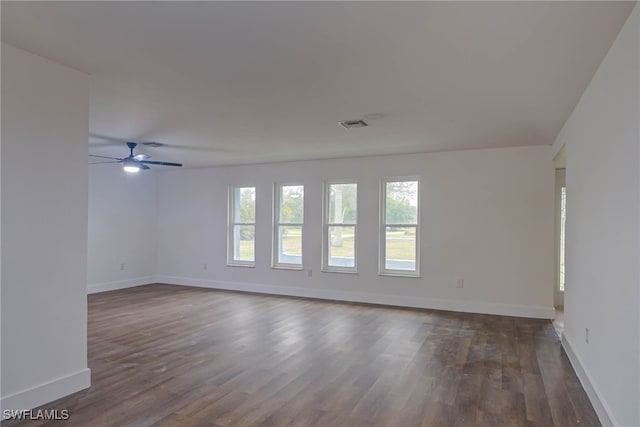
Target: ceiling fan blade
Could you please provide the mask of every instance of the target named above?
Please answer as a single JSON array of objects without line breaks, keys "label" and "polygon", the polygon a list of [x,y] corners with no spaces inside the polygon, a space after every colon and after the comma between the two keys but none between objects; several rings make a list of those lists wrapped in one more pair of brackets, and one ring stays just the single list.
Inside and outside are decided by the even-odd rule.
[{"label": "ceiling fan blade", "polygon": [[91,162],[87,164],[109,164],[109,163],[113,164],[117,163],[121,163],[121,161],[103,161],[99,162]]},{"label": "ceiling fan blade", "polygon": [[150,169],[150,167],[144,164],[140,163],[139,162],[139,167],[144,170],[146,170]]},{"label": "ceiling fan blade", "polygon": [[[216,147],[211,147],[199,145],[182,145],[166,143],[162,143],[162,147],[174,149],[179,150],[184,150],[201,152],[206,151],[225,153],[241,153],[247,151],[232,148]],[[250,152],[255,152],[258,148],[252,148]],[[151,147],[157,147],[154,145],[150,145],[147,143],[143,143]]]},{"label": "ceiling fan blade", "polygon": [[101,158],[115,160],[121,161],[123,160],[122,158],[118,158],[105,156],[93,155],[90,154],[87,156],[92,157]]},{"label": "ceiling fan blade", "polygon": [[134,159],[139,161],[144,160],[151,158],[152,157],[148,155],[143,153],[139,153],[141,154],[138,154],[133,157]]},{"label": "ceiling fan blade", "polygon": [[182,164],[180,163],[163,162],[157,161],[151,161],[141,160],[143,161],[139,161],[139,163],[148,164],[153,164],[167,166],[171,166],[182,167]]},{"label": "ceiling fan blade", "polygon": [[117,138],[117,137],[100,134],[98,134],[90,132],[89,135],[89,139],[98,140],[104,141],[106,143],[110,143],[120,145],[126,140],[123,138]]}]

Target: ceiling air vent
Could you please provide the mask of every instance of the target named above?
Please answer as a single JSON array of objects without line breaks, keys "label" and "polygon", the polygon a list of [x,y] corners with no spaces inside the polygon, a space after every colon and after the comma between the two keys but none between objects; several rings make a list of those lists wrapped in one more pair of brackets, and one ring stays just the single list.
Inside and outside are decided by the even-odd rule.
[{"label": "ceiling air vent", "polygon": [[164,145],[164,144],[156,142],[144,142],[143,145],[151,147],[160,147]]},{"label": "ceiling air vent", "polygon": [[369,125],[364,121],[362,120],[348,120],[346,121],[342,121],[338,122],[341,126],[347,129],[365,127]]}]

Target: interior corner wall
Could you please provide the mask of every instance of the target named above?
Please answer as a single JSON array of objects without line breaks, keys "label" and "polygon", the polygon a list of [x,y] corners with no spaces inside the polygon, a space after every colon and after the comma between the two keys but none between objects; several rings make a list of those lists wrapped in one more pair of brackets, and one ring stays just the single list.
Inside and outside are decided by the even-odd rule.
[{"label": "interior corner wall", "polygon": [[[159,172],[158,226],[161,232],[158,242],[158,282],[268,293],[484,313],[546,318],[553,318],[554,257],[554,166],[549,154],[550,146],[511,148],[295,162]],[[420,176],[421,224],[421,278],[378,276],[379,186],[380,178],[396,176]],[[355,179],[358,183],[358,274],[321,273],[322,221],[322,184],[326,179]],[[272,198],[274,182],[305,184],[305,218],[303,243],[304,271],[274,269],[270,267],[272,239]],[[256,185],[256,268],[231,267],[226,265],[227,229],[227,202],[229,185]],[[455,288],[458,278],[464,279],[464,289]]]},{"label": "interior corner wall", "polygon": [[87,366],[87,306],[86,301],[87,249],[87,158],[89,87],[87,75],[2,43],[2,139],[1,172],[2,222],[1,251],[2,258],[1,321],[1,385],[3,409],[28,409],[90,386],[90,372]]},{"label": "interior corner wall", "polygon": [[152,283],[155,275],[157,248],[157,173],[150,171],[133,174],[125,173],[120,165],[98,164],[89,166],[88,272],[88,292],[92,293]]},{"label": "interior corner wall", "polygon": [[567,197],[565,320],[563,343],[604,425],[640,426],[640,273],[639,269],[640,197],[640,6],[636,6],[560,134],[557,142],[566,147],[566,175]]}]

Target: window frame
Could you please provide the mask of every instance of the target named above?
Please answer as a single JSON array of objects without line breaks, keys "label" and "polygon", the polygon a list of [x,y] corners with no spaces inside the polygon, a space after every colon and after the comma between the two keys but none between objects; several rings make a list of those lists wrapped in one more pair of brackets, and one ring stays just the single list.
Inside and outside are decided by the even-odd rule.
[{"label": "window frame", "polygon": [[[227,233],[227,266],[240,267],[245,267],[254,268],[256,264],[256,243],[255,239],[257,204],[257,190],[255,185],[229,185],[228,190],[228,210]],[[254,226],[254,238],[253,242],[254,248],[254,257],[253,261],[237,260],[235,259],[235,236],[234,232],[236,226],[242,226],[245,225]],[[256,196],[254,200],[254,221],[252,222],[235,221],[236,189],[253,188],[254,193]]]},{"label": "window frame", "polygon": [[[304,183],[298,182],[284,182],[280,183],[276,182],[273,186],[273,211],[272,234],[272,257],[271,267],[274,269],[297,270],[304,270],[304,228],[305,206],[305,187]],[[280,205],[282,188],[288,186],[301,186],[303,190],[303,223],[280,222]],[[278,261],[279,249],[279,229],[284,226],[299,226],[301,231],[301,261],[299,264],[295,263],[283,263]]]},{"label": "window frame", "polygon": [[[358,274],[358,242],[359,202],[358,181],[354,179],[332,179],[330,180],[325,180],[323,184],[323,190],[322,219],[323,223],[322,232],[322,261],[321,272],[342,273]],[[352,184],[356,185],[356,222],[352,224],[344,223],[329,223],[330,215],[330,191],[331,185],[339,185],[342,184]],[[354,227],[354,267],[349,267],[329,266],[330,252],[329,229],[336,226],[349,227]]]},{"label": "window frame", "polygon": [[[421,224],[420,193],[421,185],[419,176],[402,176],[400,177],[385,177],[380,180],[379,197],[380,201],[379,224],[379,249],[378,274],[382,276],[411,277],[416,278],[420,278],[420,232]],[[417,184],[416,195],[416,224],[398,224],[386,222],[386,210],[387,198],[386,189],[387,183],[394,182],[409,182],[414,180]],[[415,270],[386,269],[386,231],[387,227],[415,227]]]}]

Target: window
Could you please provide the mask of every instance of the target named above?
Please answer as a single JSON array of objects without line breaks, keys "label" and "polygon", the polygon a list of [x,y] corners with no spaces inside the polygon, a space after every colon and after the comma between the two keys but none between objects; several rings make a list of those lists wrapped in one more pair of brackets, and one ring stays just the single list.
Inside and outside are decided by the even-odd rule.
[{"label": "window", "polygon": [[555,172],[555,230],[555,264],[554,299],[554,306],[558,308],[564,307],[564,293],[566,285],[565,252],[567,202],[566,171],[562,168],[557,168]]},{"label": "window", "polygon": [[304,209],[304,185],[275,184],[274,189],[274,231],[272,265],[276,268],[287,268],[302,269],[302,240]]},{"label": "window", "polygon": [[228,265],[241,266],[255,266],[255,187],[230,187],[229,194],[228,249]]},{"label": "window", "polygon": [[333,182],[327,181],[324,188],[324,217],[323,240],[323,270],[327,271],[348,272],[356,272],[357,212],[357,184],[353,182]]},{"label": "window", "polygon": [[419,193],[419,181],[415,178],[395,178],[381,180],[381,217],[379,273],[389,275],[412,276],[419,276]]}]

